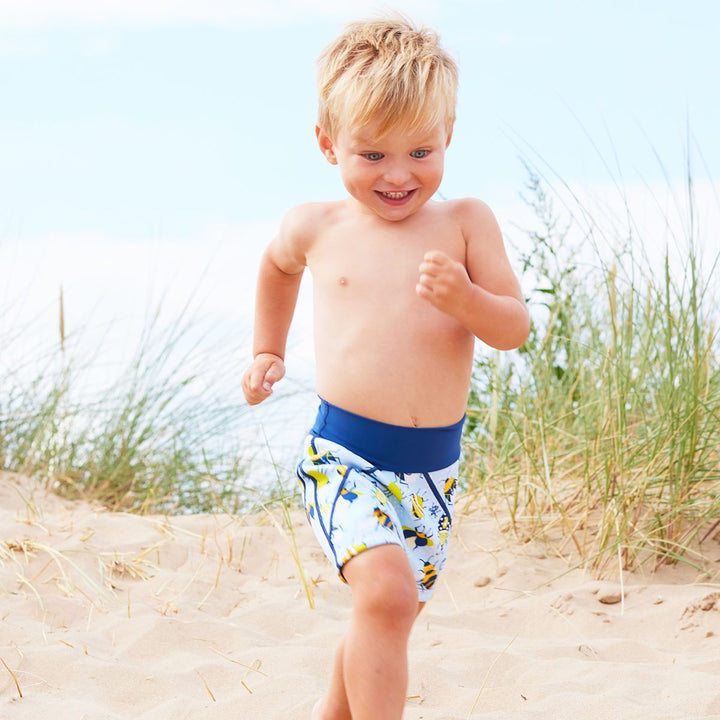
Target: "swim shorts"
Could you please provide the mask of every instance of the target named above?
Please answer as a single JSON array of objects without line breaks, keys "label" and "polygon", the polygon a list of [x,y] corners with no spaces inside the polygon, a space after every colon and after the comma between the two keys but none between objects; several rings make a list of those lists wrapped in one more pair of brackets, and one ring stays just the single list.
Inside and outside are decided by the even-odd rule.
[{"label": "swim shorts", "polygon": [[303,493],[304,507],[311,526],[324,552],[337,569],[341,580],[343,564],[362,551],[385,544],[395,544],[405,549],[415,576],[420,601],[427,601],[432,594],[436,580],[445,562],[456,488],[463,420],[452,426],[440,428],[413,428],[386,424],[351,413],[321,400],[317,418],[306,440],[306,455],[297,466],[297,474]]}]

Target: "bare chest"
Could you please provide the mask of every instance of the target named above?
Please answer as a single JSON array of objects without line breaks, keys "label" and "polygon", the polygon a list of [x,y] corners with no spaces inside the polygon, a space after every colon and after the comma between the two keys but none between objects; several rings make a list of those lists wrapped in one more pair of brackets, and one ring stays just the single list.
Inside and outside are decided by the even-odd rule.
[{"label": "bare chest", "polygon": [[423,305],[416,296],[415,287],[419,277],[419,268],[426,253],[431,250],[440,250],[459,262],[464,262],[465,246],[460,232],[445,232],[432,233],[420,232],[416,234],[384,233],[370,235],[329,233],[317,243],[309,260],[309,268],[312,274],[317,296],[321,295],[325,302],[372,306],[384,305],[388,307],[408,304],[421,309]]}]

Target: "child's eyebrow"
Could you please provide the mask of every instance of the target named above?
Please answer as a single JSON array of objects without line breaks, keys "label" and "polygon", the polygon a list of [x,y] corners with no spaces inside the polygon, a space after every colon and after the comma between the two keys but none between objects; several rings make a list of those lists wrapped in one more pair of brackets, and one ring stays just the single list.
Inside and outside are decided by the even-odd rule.
[{"label": "child's eyebrow", "polygon": [[[350,136],[351,144],[359,146],[377,148],[381,148],[386,139],[360,134]],[[412,139],[412,143],[407,142],[409,149],[416,149],[432,145],[437,141],[433,134]]]},{"label": "child's eyebrow", "polygon": [[383,141],[374,136],[367,135],[361,132],[350,134],[350,140],[354,143],[360,145],[377,145]]}]

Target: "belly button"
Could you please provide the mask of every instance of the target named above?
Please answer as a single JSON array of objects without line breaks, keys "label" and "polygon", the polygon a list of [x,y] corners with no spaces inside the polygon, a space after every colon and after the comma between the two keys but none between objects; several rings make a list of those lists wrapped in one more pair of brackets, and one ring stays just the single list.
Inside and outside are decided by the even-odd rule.
[{"label": "belly button", "polygon": [[339,279],[339,285],[344,286],[346,286],[348,282],[347,278],[345,276],[341,276]]}]

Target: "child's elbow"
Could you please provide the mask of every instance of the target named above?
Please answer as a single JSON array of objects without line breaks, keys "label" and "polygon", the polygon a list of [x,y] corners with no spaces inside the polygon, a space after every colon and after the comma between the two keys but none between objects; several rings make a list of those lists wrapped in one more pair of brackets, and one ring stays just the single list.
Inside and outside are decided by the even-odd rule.
[{"label": "child's elbow", "polygon": [[523,315],[521,323],[519,325],[516,341],[512,349],[516,349],[522,346],[528,339],[530,332],[530,318],[526,308],[524,308],[525,311]]},{"label": "child's elbow", "polygon": [[504,351],[515,350],[522,346],[528,338],[530,333],[530,320],[528,310],[524,305],[521,311],[512,323],[508,323],[502,337],[498,338],[498,343],[494,345],[496,349]]}]

